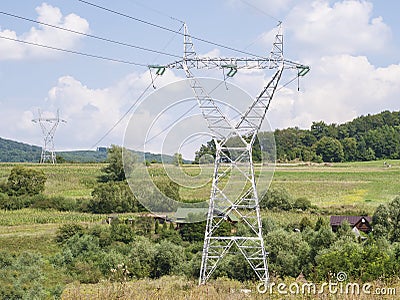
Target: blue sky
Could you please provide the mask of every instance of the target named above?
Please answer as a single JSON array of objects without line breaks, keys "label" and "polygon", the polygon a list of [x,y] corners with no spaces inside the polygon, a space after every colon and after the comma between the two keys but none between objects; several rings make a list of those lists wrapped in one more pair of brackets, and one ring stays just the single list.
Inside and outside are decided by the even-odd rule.
[{"label": "blue sky", "polygon": [[[400,35],[399,20],[400,2],[396,0],[375,1],[273,0],[166,1],[121,0],[117,1],[91,0],[89,1],[126,14],[176,30],[182,27],[177,19],[187,22],[191,35],[260,55],[268,55],[278,19],[283,21],[285,37],[285,57],[311,65],[312,71],[301,81],[299,93],[295,84],[282,88],[276,96],[267,117],[274,129],[295,126],[307,129],[316,120],[339,123],[347,121],[362,114],[377,113],[383,110],[399,110],[400,76]],[[0,39],[0,137],[41,145],[41,130],[30,121],[37,116],[37,109],[41,108],[44,115],[50,115],[60,108],[61,116],[69,122],[61,125],[56,135],[56,148],[61,149],[86,149],[91,147],[126,111],[150,82],[149,71],[145,68],[99,60],[38,48]],[[45,1],[25,0],[22,6],[19,1],[3,1],[0,11],[135,45],[179,55],[183,52],[182,37],[87,5],[76,0],[64,1]],[[147,64],[161,64],[170,62],[173,58],[115,45],[45,27],[0,14],[0,35],[71,50]],[[259,71],[236,75],[233,82],[255,96],[268,76]],[[215,56],[242,56],[244,55],[194,40],[197,52],[202,55]],[[128,119],[125,119],[100,145],[121,144]],[[166,71],[158,86],[183,78],[184,73],[176,71]],[[222,76],[218,73],[211,72],[210,76]]]}]

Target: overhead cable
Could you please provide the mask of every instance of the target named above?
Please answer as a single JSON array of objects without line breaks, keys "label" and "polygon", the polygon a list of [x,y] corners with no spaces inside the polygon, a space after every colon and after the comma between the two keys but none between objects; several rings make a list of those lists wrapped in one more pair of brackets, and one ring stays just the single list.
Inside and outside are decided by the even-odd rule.
[{"label": "overhead cable", "polygon": [[78,51],[65,49],[47,45],[39,44],[40,43],[31,42],[4,36],[0,35],[0,39],[3,39],[17,42],[34,46],[40,47],[42,48],[54,50],[67,53],[79,55],[103,60],[108,61],[126,64],[138,66],[143,67],[148,67],[146,64],[138,63],[130,61],[117,59],[103,56],[86,53]]},{"label": "overhead cable", "polygon": [[[181,32],[179,32],[173,29],[160,25],[135,17],[104,7],[88,1],[82,0],[77,0],[77,1],[102,10],[121,16],[141,23],[160,29],[166,31],[178,34],[184,36],[185,34]],[[262,56],[251,53],[218,43],[207,40],[206,39],[194,36],[191,36],[192,39],[225,49],[251,56],[255,57],[259,57],[262,58]]]},{"label": "overhead cable", "polygon": [[19,19],[27,21],[49,27],[68,32],[75,34],[80,35],[99,40],[111,43],[128,47],[133,48],[140,50],[154,53],[172,57],[178,58],[182,57],[180,56],[156,50],[143,47],[114,40],[107,38],[94,35],[85,33],[62,27],[55,25],[50,24],[35,20],[20,16],[5,12],[1,11],[0,10],[0,14]]}]

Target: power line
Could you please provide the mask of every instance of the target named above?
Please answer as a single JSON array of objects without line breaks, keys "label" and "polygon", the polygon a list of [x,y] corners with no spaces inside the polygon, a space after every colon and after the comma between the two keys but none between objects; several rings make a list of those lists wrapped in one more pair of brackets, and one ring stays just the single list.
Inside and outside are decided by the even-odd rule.
[{"label": "power line", "polygon": [[143,67],[148,67],[147,65],[130,61],[111,58],[109,57],[101,56],[87,53],[71,50],[41,44],[12,38],[0,35],[0,38],[3,39],[21,43],[39,47],[58,51],[73,54],[104,60],[114,62],[132,65]]},{"label": "power line", "polygon": [[71,33],[84,36],[103,41],[132,48],[138,49],[139,50],[146,51],[154,53],[168,56],[177,58],[181,58],[181,56],[176,55],[156,50],[143,47],[130,44],[123,42],[118,41],[107,38],[94,35],[81,32],[66,28],[55,25],[50,24],[35,20],[20,16],[5,12],[1,11],[0,10],[0,14],[30,22],[42,25]]},{"label": "power line", "polygon": [[268,13],[256,6],[252,4],[245,0],[239,0],[243,3],[254,9],[259,12],[269,17],[278,22],[278,26],[281,23],[283,22],[272,15]]},{"label": "power line", "polygon": [[[173,29],[153,23],[148,21],[119,12],[90,2],[83,0],[76,0],[78,1],[96,8],[115,14],[135,21],[154,27],[159,29],[177,34],[184,36],[185,34],[181,32],[179,32]],[[255,57],[263,57],[258,55],[252,53],[241,50],[228,46],[218,43],[207,40],[206,39],[194,36],[191,36],[192,39],[225,49],[244,54],[249,55]]]},{"label": "power line", "polygon": [[[166,42],[165,46],[162,49],[162,51],[165,51],[170,44],[172,43],[176,36],[176,34],[175,34]],[[154,64],[154,62],[158,59],[160,55],[157,55],[154,59],[152,64]],[[180,32],[183,29],[184,25],[183,23],[178,31]]]},{"label": "power line", "polygon": [[[153,80],[153,77],[151,83],[138,98],[128,109],[122,117],[105,133],[91,148],[91,149],[94,148],[109,135],[128,114],[133,108],[140,100],[152,85],[154,88],[154,83],[158,76],[157,74],[156,76]],[[172,41],[175,36],[175,34],[167,43],[163,49],[164,51]],[[179,31],[183,28],[183,24],[179,30]],[[149,70],[150,74],[151,76],[151,70]]]},{"label": "power line", "polygon": [[180,22],[182,25],[185,22],[179,19],[168,15],[161,11],[156,9],[143,4],[138,2],[139,1],[132,1],[136,3],[136,5],[140,6],[144,8],[154,12],[158,14],[171,19],[172,20]]}]

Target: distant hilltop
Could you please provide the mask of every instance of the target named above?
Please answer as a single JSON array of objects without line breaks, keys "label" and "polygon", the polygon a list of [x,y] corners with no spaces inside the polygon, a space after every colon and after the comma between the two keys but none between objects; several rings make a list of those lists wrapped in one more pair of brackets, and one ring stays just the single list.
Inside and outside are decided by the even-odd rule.
[{"label": "distant hilltop", "polygon": [[[0,136],[0,162],[25,162],[34,163],[39,162],[41,153],[41,147],[11,140],[2,138]],[[107,147],[100,147],[95,150],[83,150],[61,151],[56,152],[58,162],[96,163],[105,161],[107,157]],[[145,152],[146,161],[160,163],[162,160],[166,163],[172,163],[174,159],[172,155],[164,155]],[[144,157],[143,152],[133,151],[140,157]],[[190,163],[192,162],[184,159],[183,163]]]}]

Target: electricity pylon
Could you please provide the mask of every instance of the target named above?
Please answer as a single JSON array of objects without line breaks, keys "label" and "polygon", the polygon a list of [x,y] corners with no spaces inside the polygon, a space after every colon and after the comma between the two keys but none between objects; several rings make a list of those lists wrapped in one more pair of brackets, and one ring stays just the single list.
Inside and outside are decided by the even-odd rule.
[{"label": "electricity pylon", "polygon": [[[204,284],[211,276],[221,259],[235,246],[248,262],[260,281],[267,285],[269,281],[267,258],[262,232],[259,202],[259,196],[257,192],[256,179],[252,157],[252,148],[271,101],[276,91],[284,69],[297,69],[297,76],[303,76],[310,70],[308,66],[284,59],[283,52],[283,37],[280,24],[269,57],[241,58],[234,57],[228,58],[197,57],[191,37],[188,32],[186,24],[184,24],[184,52],[183,59],[163,66],[148,66],[156,69],[156,75],[162,75],[166,68],[177,69],[183,69],[192,89],[203,116],[213,137],[216,147],[216,155],[203,249],[199,283]],[[274,70],[274,74],[251,104],[246,111],[241,114],[239,121],[235,123],[221,110],[196,77],[192,74],[192,69],[221,69],[227,71],[226,76],[232,77],[241,69],[267,69]],[[230,216],[235,216],[247,226],[249,233],[244,236],[221,236],[217,231]],[[236,178],[229,182],[228,178]]]},{"label": "electricity pylon", "polygon": [[60,119],[59,114],[59,110],[57,110],[57,115],[53,118],[47,118],[43,117],[39,108],[38,113],[38,118],[32,120],[32,122],[39,124],[41,128],[43,136],[43,145],[41,154],[40,163],[44,163],[49,162],[55,165],[56,161],[56,158],[54,142],[54,136],[57,128],[60,122],[66,123],[66,120]]}]

